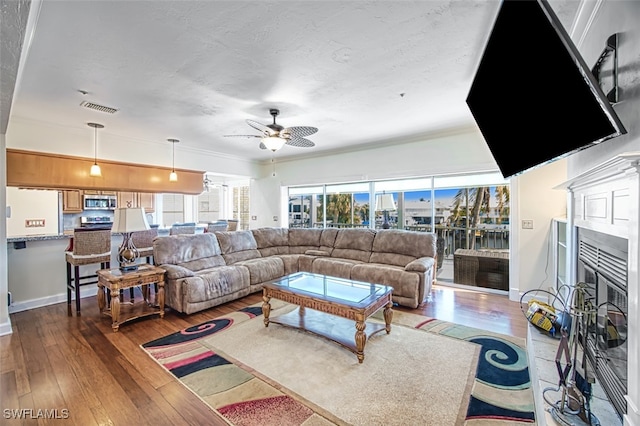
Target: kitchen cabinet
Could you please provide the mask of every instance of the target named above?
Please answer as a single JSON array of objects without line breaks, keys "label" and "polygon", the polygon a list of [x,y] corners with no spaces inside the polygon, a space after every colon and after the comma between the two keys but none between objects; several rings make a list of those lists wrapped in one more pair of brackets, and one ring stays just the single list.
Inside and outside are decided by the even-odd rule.
[{"label": "kitchen cabinet", "polygon": [[134,192],[117,192],[117,208],[138,208],[138,193]]},{"label": "kitchen cabinet", "polygon": [[139,206],[144,208],[146,214],[147,213],[154,213],[155,211],[155,194],[153,193],[139,193]]},{"label": "kitchen cabinet", "polygon": [[146,213],[151,213],[155,212],[155,194],[151,193],[123,192],[118,192],[117,196],[118,198],[117,202],[119,207],[136,208],[143,207]]},{"label": "kitchen cabinet", "polygon": [[79,213],[83,211],[83,190],[63,190],[63,213]]},{"label": "kitchen cabinet", "polygon": [[85,194],[92,195],[112,195],[112,196],[116,195],[116,191],[112,191],[92,190],[83,190],[84,195]]}]

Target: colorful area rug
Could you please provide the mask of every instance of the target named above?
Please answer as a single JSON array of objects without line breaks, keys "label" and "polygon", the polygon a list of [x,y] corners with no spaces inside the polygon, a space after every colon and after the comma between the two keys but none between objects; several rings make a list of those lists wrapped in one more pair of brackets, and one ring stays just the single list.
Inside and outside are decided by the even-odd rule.
[{"label": "colorful area rug", "polygon": [[[367,341],[364,364],[359,364],[354,354],[332,342],[301,331],[272,324],[266,329],[263,324],[261,306],[255,305],[142,345],[144,350],[199,397],[215,409],[232,425],[337,425],[416,424],[438,425],[535,424],[533,398],[523,340],[402,312],[395,311],[391,334],[379,333]],[[272,299],[273,316],[294,308],[283,303],[277,309]]]}]

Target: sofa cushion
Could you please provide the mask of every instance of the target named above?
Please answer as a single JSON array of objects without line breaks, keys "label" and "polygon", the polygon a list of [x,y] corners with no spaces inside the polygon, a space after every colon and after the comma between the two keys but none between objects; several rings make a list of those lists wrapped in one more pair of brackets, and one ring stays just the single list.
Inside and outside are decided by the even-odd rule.
[{"label": "sofa cushion", "polygon": [[[355,265],[363,262],[351,259],[322,257],[316,257],[311,264],[311,272],[318,274],[327,275],[347,279],[351,278],[351,270]],[[306,271],[306,267],[303,269]]]},{"label": "sofa cushion", "polygon": [[305,256],[302,254],[281,254],[276,256],[283,260],[284,270],[284,275],[287,275],[299,272],[299,259]]},{"label": "sofa cushion", "polygon": [[244,261],[240,261],[234,264],[234,266],[242,266],[248,269],[249,273],[249,279],[250,285],[260,284],[266,281],[270,281],[281,277],[285,275],[284,270],[284,264],[283,259],[278,256],[271,256],[269,257],[250,259]]},{"label": "sofa cushion", "polygon": [[418,258],[427,257],[435,258],[436,252],[436,236],[432,233],[413,231],[387,229],[377,230],[374,240],[370,262],[375,263],[390,264],[404,267],[412,261]]},{"label": "sofa cushion", "polygon": [[215,235],[218,239],[223,258],[228,265],[238,262],[251,259],[260,258],[261,254],[257,249],[257,244],[252,232],[253,231],[216,231]]},{"label": "sofa cushion", "polygon": [[333,250],[336,238],[339,230],[336,228],[325,228],[321,230],[320,246],[319,248],[320,250],[328,252],[330,255]]},{"label": "sofa cushion", "polygon": [[406,272],[402,267],[385,264],[370,263],[354,265],[351,271],[351,279],[370,283],[386,285],[393,287],[393,296],[417,299],[417,296],[420,283],[420,276],[414,272]]},{"label": "sofa cushion", "polygon": [[268,227],[256,229],[251,231],[256,241],[257,247],[263,257],[280,254],[287,254],[290,252],[289,247],[289,232],[288,228],[283,228]]},{"label": "sofa cushion", "polygon": [[157,265],[170,264],[178,265],[194,271],[225,265],[225,262],[221,255],[220,247],[216,238],[213,234],[205,233],[207,234],[191,234],[187,235],[183,234],[155,238],[153,242],[154,254],[154,261]]},{"label": "sofa cushion", "polygon": [[249,286],[249,273],[246,268],[235,266],[222,266],[205,270],[200,272],[193,277],[185,278],[182,286],[184,301],[188,303],[194,303],[207,301],[219,297],[236,292]]},{"label": "sofa cushion", "polygon": [[309,250],[318,250],[320,246],[320,241],[323,229],[307,228],[293,228],[289,230],[289,249],[291,254],[302,254]]},{"label": "sofa cushion", "polygon": [[374,239],[376,231],[369,229],[340,229],[337,235],[331,257],[341,258],[361,261],[362,262],[368,262],[370,258]]}]

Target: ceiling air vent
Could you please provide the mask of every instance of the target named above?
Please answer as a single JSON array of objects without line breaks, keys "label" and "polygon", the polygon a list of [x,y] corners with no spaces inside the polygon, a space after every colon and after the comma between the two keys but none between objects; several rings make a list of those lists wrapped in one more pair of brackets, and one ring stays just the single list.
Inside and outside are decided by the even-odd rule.
[{"label": "ceiling air vent", "polygon": [[91,102],[83,101],[80,105],[84,107],[98,111],[107,113],[112,114],[118,111],[118,109],[101,105],[97,104]]}]

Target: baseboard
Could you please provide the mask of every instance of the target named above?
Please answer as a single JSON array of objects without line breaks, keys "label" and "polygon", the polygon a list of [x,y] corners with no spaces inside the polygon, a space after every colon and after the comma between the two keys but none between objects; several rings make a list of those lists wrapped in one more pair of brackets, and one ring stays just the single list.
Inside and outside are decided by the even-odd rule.
[{"label": "baseboard", "polygon": [[[17,302],[12,303],[8,308],[9,314],[15,313],[59,303],[66,302],[67,298],[66,292],[45,297]],[[80,288],[81,298],[96,296],[97,292],[97,287]],[[72,300],[75,300],[75,295],[72,294]]]},{"label": "baseboard", "polygon": [[2,336],[12,334],[12,328],[10,319],[8,318],[6,322],[0,324],[0,336]]}]

